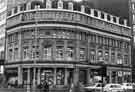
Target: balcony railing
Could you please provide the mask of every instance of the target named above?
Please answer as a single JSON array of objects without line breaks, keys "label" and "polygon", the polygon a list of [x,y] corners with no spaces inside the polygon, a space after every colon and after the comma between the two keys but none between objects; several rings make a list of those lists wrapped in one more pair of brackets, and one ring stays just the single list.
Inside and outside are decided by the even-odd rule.
[{"label": "balcony railing", "polygon": [[74,23],[77,27],[77,25],[82,26],[93,28],[95,28],[106,32],[110,32],[118,34],[127,36],[131,36],[131,32],[129,27],[125,27],[122,25],[117,24],[113,23],[111,23],[107,21],[94,17],[91,16],[87,14],[77,11],[62,10],[54,9],[37,9],[39,10],[35,13],[36,10],[32,10],[21,12],[18,13],[14,15],[7,18],[7,29],[18,24],[23,23],[35,22],[35,20],[39,22],[53,21],[52,24],[54,21],[57,22],[72,23],[70,24]]}]

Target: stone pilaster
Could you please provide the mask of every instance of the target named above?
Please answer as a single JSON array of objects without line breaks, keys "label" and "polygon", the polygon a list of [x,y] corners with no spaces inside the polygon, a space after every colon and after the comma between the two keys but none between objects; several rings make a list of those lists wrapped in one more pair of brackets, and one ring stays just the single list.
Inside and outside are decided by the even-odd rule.
[{"label": "stone pilaster", "polygon": [[66,54],[67,48],[67,40],[65,40],[64,43],[64,60],[67,60],[67,52]]},{"label": "stone pilaster", "polygon": [[109,64],[112,64],[111,60],[111,56],[112,52],[111,48],[109,46]]},{"label": "stone pilaster", "polygon": [[30,10],[31,8],[31,2],[28,2],[26,6],[26,10]]},{"label": "stone pilaster", "polygon": [[54,85],[56,85],[56,68],[54,68]]},{"label": "stone pilaster", "polygon": [[37,87],[36,86],[36,68],[34,66],[33,71],[33,88]]},{"label": "stone pilaster", "polygon": [[116,23],[119,24],[119,19],[121,18],[117,17],[116,18]]},{"label": "stone pilaster", "polygon": [[98,13],[98,18],[101,19],[101,11],[97,11]]},{"label": "stone pilaster", "polygon": [[114,16],[110,15],[110,22],[112,22],[113,24],[114,20],[113,22],[113,17]]},{"label": "stone pilaster", "polygon": [[27,73],[27,85],[28,83],[27,88],[27,92],[30,92],[30,68],[28,68]]},{"label": "stone pilaster", "polygon": [[78,85],[77,84],[79,80],[79,69],[75,67],[74,69],[73,80],[74,85]]},{"label": "stone pilaster", "polygon": [[38,86],[40,83],[40,79],[41,73],[40,75],[41,70],[42,69],[38,68],[37,78],[37,82]]},{"label": "stone pilaster", "polygon": [[128,20],[124,19],[124,26],[127,26],[127,21]]},{"label": "stone pilaster", "polygon": [[107,21],[108,21],[107,16],[109,14],[105,13],[104,14],[104,20]]},{"label": "stone pilaster", "polygon": [[112,71],[109,71],[109,83],[112,83]]},{"label": "stone pilaster", "polygon": [[58,9],[63,9],[63,2],[64,1],[60,0],[58,2]]},{"label": "stone pilaster", "polygon": [[14,15],[14,12],[15,8],[12,8],[11,13],[11,15]]},{"label": "stone pilaster", "polygon": [[80,59],[80,44],[79,40],[77,40],[76,47],[76,60],[79,61]]},{"label": "stone pilaster", "polygon": [[90,12],[91,12],[91,16],[94,17],[94,9],[91,9]]},{"label": "stone pilaster", "polygon": [[48,9],[52,8],[52,1],[50,0],[46,0],[46,8]]},{"label": "stone pilaster", "polygon": [[18,84],[21,85],[22,83],[22,75],[23,75],[21,66],[19,66],[18,69]]},{"label": "stone pilaster", "polygon": [[17,12],[20,12],[21,6],[19,4],[17,7]]},{"label": "stone pilaster", "polygon": [[68,76],[68,72],[66,68],[65,69],[65,74],[64,85],[68,85],[68,81],[67,80]]},{"label": "stone pilaster", "polygon": [[81,12],[85,13],[85,6],[83,5],[81,5]]},{"label": "stone pilaster", "polygon": [[73,10],[73,3],[71,2],[68,3],[68,8],[69,10]]},{"label": "stone pilaster", "polygon": [[87,72],[87,84],[90,84],[90,69],[88,67]]}]

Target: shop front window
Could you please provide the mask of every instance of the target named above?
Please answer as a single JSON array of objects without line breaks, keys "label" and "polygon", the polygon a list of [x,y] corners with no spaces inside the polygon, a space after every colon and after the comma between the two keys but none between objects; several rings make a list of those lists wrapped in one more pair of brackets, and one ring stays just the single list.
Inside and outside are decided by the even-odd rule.
[{"label": "shop front window", "polygon": [[52,86],[54,82],[54,80],[53,73],[54,73],[52,69],[45,69],[41,71],[41,82],[42,84],[45,80],[49,85],[50,86]]},{"label": "shop front window", "polygon": [[56,59],[59,60],[63,60],[64,58],[64,47],[62,46],[56,46]]},{"label": "shop front window", "polygon": [[74,48],[72,47],[68,47],[67,50],[67,58],[66,56],[67,60],[73,60],[74,56]]},{"label": "shop front window", "polygon": [[86,84],[86,70],[80,70],[79,75],[79,82],[83,83],[81,84]]},{"label": "shop front window", "polygon": [[64,85],[64,81],[65,75],[64,76],[65,72],[64,74],[64,69],[57,69],[56,76],[56,85]]},{"label": "shop front window", "polygon": [[86,57],[85,48],[80,48],[80,60],[86,60]]}]

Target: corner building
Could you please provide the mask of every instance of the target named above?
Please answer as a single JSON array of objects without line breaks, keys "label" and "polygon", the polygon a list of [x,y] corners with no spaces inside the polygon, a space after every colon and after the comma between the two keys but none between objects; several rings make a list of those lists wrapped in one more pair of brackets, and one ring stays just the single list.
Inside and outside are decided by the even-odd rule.
[{"label": "corner building", "polygon": [[6,72],[9,74],[8,79],[12,77],[18,78],[18,84],[22,84],[24,85],[30,84],[33,86],[40,84],[42,81],[47,80],[50,86],[51,87],[56,86],[64,86],[72,83],[76,84],[81,81],[84,84],[88,84],[92,82],[96,82],[96,76],[100,76],[99,71],[103,64],[107,66],[106,78],[105,76],[106,82],[113,82],[117,83],[126,82],[130,82],[131,80],[131,29],[127,25],[127,20],[123,20],[123,24],[120,24],[120,18],[104,12],[94,9],[88,9],[84,5],[80,5],[77,9],[74,2],[69,2],[60,0],[56,1],[47,0],[43,2],[38,0],[29,0],[26,2],[20,2],[18,0],[17,4],[11,5],[12,7],[8,8],[8,12],[6,30],[6,66],[5,64]]}]

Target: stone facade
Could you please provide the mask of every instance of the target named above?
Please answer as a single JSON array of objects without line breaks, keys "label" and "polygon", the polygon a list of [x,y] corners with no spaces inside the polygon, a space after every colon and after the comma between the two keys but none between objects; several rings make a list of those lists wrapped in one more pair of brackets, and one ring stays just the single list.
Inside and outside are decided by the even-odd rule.
[{"label": "stone facade", "polygon": [[131,43],[131,31],[127,24],[125,19],[121,25],[119,22],[119,17],[114,16],[104,12],[94,9],[89,9],[89,12],[86,13],[86,9],[85,6],[80,6],[80,11],[74,10],[73,2],[64,2],[61,0],[59,0],[56,8],[53,8],[53,2],[49,0],[46,0],[46,2],[34,1],[20,4],[14,8],[8,9],[8,13],[6,29],[7,36],[6,41],[6,63],[5,68],[7,69],[7,73],[12,74],[11,78],[12,77],[18,77],[18,84],[31,84],[34,86],[40,84],[43,80],[47,80],[51,87],[56,86],[61,86],[68,85],[72,83],[76,84],[80,81],[84,84],[88,84],[92,82],[90,81],[96,82],[96,76],[102,76],[98,73],[103,64],[107,66],[107,76],[103,79],[106,79],[106,82],[114,82],[118,83],[125,82],[131,82]]}]

